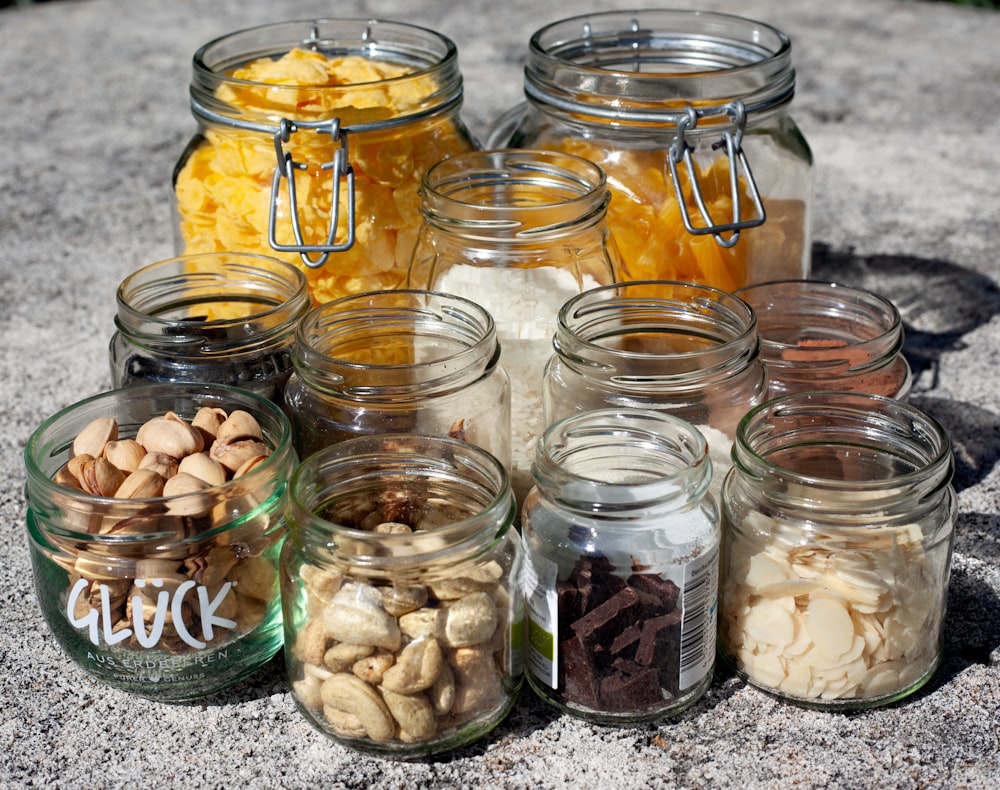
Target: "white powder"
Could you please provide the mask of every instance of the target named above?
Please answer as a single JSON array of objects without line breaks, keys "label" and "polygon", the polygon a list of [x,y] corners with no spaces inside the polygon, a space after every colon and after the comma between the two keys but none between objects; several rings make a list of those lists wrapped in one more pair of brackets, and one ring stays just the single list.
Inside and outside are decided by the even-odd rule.
[{"label": "white powder", "polygon": [[512,484],[519,506],[533,483],[530,471],[535,445],[543,429],[542,387],[544,366],[552,353],[551,340],[556,327],[558,311],[568,299],[598,284],[593,278],[585,277],[582,284],[570,273],[557,267],[515,268],[489,267],[461,264],[450,266],[433,285],[433,289],[465,297],[477,303],[490,313],[496,324],[497,336],[501,346],[501,362],[511,379],[511,410]]}]

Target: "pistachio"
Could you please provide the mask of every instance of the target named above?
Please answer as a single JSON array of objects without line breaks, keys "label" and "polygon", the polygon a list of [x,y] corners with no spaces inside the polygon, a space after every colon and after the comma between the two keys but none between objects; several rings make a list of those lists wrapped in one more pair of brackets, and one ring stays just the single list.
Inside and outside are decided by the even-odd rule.
[{"label": "pistachio", "polygon": [[191,422],[192,426],[200,431],[204,438],[206,447],[215,439],[219,426],[226,420],[228,415],[223,408],[203,406],[197,411]]},{"label": "pistachio", "polygon": [[249,473],[266,460],[269,456],[265,454],[252,457],[243,462],[239,468],[233,473],[233,479],[239,478]]},{"label": "pistachio", "polygon": [[190,496],[211,487],[206,481],[187,473],[180,472],[164,482],[162,496],[176,498],[168,504],[168,512],[174,515],[180,515],[193,516],[202,514],[211,508],[212,504],[211,498],[207,496]]},{"label": "pistachio", "polygon": [[86,486],[84,478],[84,469],[86,465],[94,460],[94,456],[88,453],[82,453],[71,457],[64,467],[68,474],[75,478],[80,489],[86,491]]},{"label": "pistachio", "polygon": [[140,463],[138,468],[154,471],[163,479],[168,479],[177,473],[179,465],[178,460],[168,454],[160,452],[147,452]]},{"label": "pistachio", "polygon": [[264,440],[261,427],[256,419],[249,413],[243,410],[234,410],[229,415],[218,427],[215,437],[216,441],[227,442],[246,439]]},{"label": "pistachio", "polygon": [[118,469],[102,456],[86,462],[82,468],[82,483],[85,491],[98,496],[114,496],[126,477],[125,473]]},{"label": "pistachio", "polygon": [[149,453],[158,452],[164,453],[176,459],[180,459],[190,454],[204,450],[204,439],[200,431],[189,424],[173,412],[167,412],[164,416],[151,419],[140,426],[135,438]]},{"label": "pistachio", "polygon": [[127,474],[136,470],[146,453],[145,448],[134,439],[111,440],[105,444],[103,452],[105,458],[117,468]]},{"label": "pistachio", "polygon": [[109,417],[101,417],[93,420],[78,433],[72,444],[72,456],[85,455],[96,457],[101,456],[107,442],[118,438],[118,425],[116,419]]},{"label": "pistachio", "polygon": [[165,481],[163,477],[154,470],[140,468],[126,477],[113,496],[117,498],[144,499],[162,496]]},{"label": "pistachio", "polygon": [[56,473],[53,478],[54,482],[62,486],[76,490],[82,491],[83,488],[79,479],[70,469],[70,462],[66,463]]},{"label": "pistachio", "polygon": [[191,475],[212,486],[222,485],[227,479],[226,469],[217,461],[204,452],[191,454],[181,459],[178,465],[178,473]]},{"label": "pistachio", "polygon": [[233,441],[225,441],[217,439],[211,446],[210,455],[227,469],[233,472],[237,471],[246,462],[269,453],[268,446],[261,441],[254,439],[240,439]]}]

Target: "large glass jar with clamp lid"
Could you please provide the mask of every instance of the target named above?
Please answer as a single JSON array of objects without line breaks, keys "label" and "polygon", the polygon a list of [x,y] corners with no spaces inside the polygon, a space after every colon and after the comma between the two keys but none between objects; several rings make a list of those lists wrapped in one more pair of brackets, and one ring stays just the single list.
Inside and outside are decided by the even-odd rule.
[{"label": "large glass jar with clamp lid", "polygon": [[812,157],[807,143],[788,112],[796,84],[789,37],[772,26],[738,16],[690,11],[654,10],[601,12],[566,19],[541,28],[531,37],[524,82],[526,100],[501,117],[488,137],[487,145],[557,149],[584,156],[604,168],[612,196],[608,220],[624,259],[623,278],[695,281],[729,291],[757,282],[804,277],[810,268],[810,207],[812,199]]},{"label": "large glass jar with clamp lid", "polygon": [[312,296],[320,303],[352,293],[395,288],[403,283],[420,222],[418,188],[424,171],[440,160],[476,146],[459,116],[463,86],[454,42],[438,33],[411,25],[381,20],[324,19],[278,23],[232,33],[205,44],[195,52],[189,101],[199,127],[174,172],[177,253],[249,252],[281,257],[306,271]]}]

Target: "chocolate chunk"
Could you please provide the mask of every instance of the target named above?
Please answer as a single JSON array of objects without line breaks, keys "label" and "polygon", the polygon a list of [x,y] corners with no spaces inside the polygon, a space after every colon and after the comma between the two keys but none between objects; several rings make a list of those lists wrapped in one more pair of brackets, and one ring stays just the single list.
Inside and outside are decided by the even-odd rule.
[{"label": "chocolate chunk", "polygon": [[664,698],[659,683],[659,672],[654,668],[646,668],[635,674],[616,673],[603,679],[600,685],[600,699],[605,709],[621,711],[626,710],[638,710],[662,703]]},{"label": "chocolate chunk", "polygon": [[637,664],[658,669],[661,681],[671,693],[677,693],[679,680],[679,661],[682,612],[675,611],[668,614],[647,620],[642,624],[642,631],[634,658]]},{"label": "chocolate chunk", "polygon": [[674,582],[654,574],[632,574],[628,580],[628,584],[643,593],[656,596],[660,600],[663,613],[671,611],[675,608],[681,591]]},{"label": "chocolate chunk", "polygon": [[610,653],[616,658],[623,656],[632,658],[639,641],[642,630],[641,626],[637,623],[630,626],[617,635],[612,642],[610,648]]},{"label": "chocolate chunk", "polygon": [[575,634],[581,637],[585,644],[592,647],[599,644],[609,644],[616,635],[637,621],[640,605],[638,594],[630,586],[624,589],[573,623],[571,627]]},{"label": "chocolate chunk", "polygon": [[600,709],[599,687],[600,679],[593,658],[592,652],[578,635],[560,642],[561,668],[563,675],[563,687],[566,700],[594,709]]}]

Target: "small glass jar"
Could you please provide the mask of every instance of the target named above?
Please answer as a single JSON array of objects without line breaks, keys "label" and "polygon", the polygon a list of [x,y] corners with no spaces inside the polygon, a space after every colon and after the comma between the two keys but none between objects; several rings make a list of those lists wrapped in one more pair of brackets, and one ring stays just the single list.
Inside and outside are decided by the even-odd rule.
[{"label": "small glass jar", "polygon": [[552,356],[545,371],[543,395],[546,425],[575,412],[606,408],[645,408],[670,413],[695,425],[707,439],[715,472],[715,494],[729,466],[731,446],[739,420],[766,397],[766,374],[759,352],[756,318],[745,302],[730,294],[706,286],[680,282],[646,281],[621,283],[593,289],[569,300],[559,312]]},{"label": "small glass jar", "polygon": [[650,9],[592,13],[555,22],[536,31],[531,38],[524,79],[526,101],[503,115],[487,137],[487,146],[557,149],[583,156],[605,169],[612,197],[608,219],[624,260],[623,278],[633,280],[664,279],[698,282],[729,291],[760,281],[804,277],[809,273],[811,252],[812,156],[805,139],[788,112],[796,85],[789,38],[781,31],[755,20],[703,11]]},{"label": "small glass jar", "polygon": [[293,351],[294,370],[285,391],[286,408],[292,420],[297,450],[302,458],[326,446],[360,434],[409,432],[460,438],[482,447],[510,465],[510,380],[500,361],[500,349],[491,315],[472,301],[448,294],[402,289],[354,295],[315,307],[300,322]]},{"label": "small glass jar", "polygon": [[512,485],[520,503],[532,484],[530,469],[535,443],[542,431],[542,371],[550,355],[558,310],[567,299],[592,287],[613,283],[621,261],[605,219],[610,196],[602,170],[584,159],[556,152],[503,150],[458,155],[433,166],[424,177],[422,196],[423,223],[409,272],[408,286],[457,294],[477,302],[492,314],[502,351],[502,362],[511,379]]},{"label": "small glass jar", "polygon": [[758,284],[735,292],[756,312],[761,343],[761,355],[768,373],[769,397],[811,390],[840,390],[861,392],[904,400],[910,391],[912,380],[911,368],[903,355],[904,328],[898,310],[888,299],[866,290],[829,282],[794,280]]},{"label": "small glass jar", "polygon": [[724,539],[720,601],[720,649],[729,664],[750,684],[785,701],[812,708],[842,710],[867,708],[894,702],[918,690],[934,674],[942,655],[942,634],[956,518],[956,498],[952,486],[953,458],[948,438],[938,422],[905,403],[873,395],[844,392],[808,392],[772,399],[748,414],[740,426],[734,450],[735,464],[725,482],[723,500]]},{"label": "small glass jar", "polygon": [[525,551],[525,590],[528,632],[526,660],[529,683],[542,698],[568,712],[599,722],[630,722],[654,720],[678,713],[695,702],[711,684],[715,655],[720,529],[717,505],[708,491],[712,470],[705,439],[689,423],[659,412],[623,409],[595,411],[572,415],[549,427],[538,444],[533,472],[536,481],[523,510],[522,529]]},{"label": "small glass jar", "polygon": [[425,169],[442,159],[477,147],[459,115],[463,94],[456,47],[451,40],[431,30],[399,22],[367,19],[321,19],[284,22],[238,31],[211,41],[195,51],[190,89],[191,109],[199,127],[174,170],[176,254],[235,251],[273,255],[298,265],[307,273],[312,298],[321,303],[350,293],[393,288],[403,285],[420,222],[418,188]]},{"label": "small glass jar", "polygon": [[223,384],[247,389],[276,402],[281,402],[283,390],[292,368],[291,353],[297,323],[311,306],[304,274],[291,264],[266,256],[236,253],[206,253],[159,261],[135,271],[123,280],[116,293],[117,311],[109,352],[113,388],[148,382],[190,382]]},{"label": "small glass jar", "polygon": [[407,434],[379,435],[352,438],[306,458],[292,477],[288,515],[289,536],[282,554],[281,577],[286,633],[285,654],[293,698],[309,722],[341,744],[358,750],[398,759],[423,757],[468,744],[492,730],[512,708],[522,681],[523,599],[516,583],[521,563],[520,538],[513,526],[515,505],[505,467],[486,451],[455,439]]},{"label": "small glass jar", "polygon": [[[285,531],[286,486],[295,464],[289,421],[277,405],[246,391],[217,385],[147,384],[106,392],[69,406],[39,425],[25,448],[28,542],[38,603],[53,636],[74,663],[108,685],[159,701],[190,701],[232,686],[264,665],[280,648],[283,638],[276,564]],[[171,412],[187,423],[183,436],[204,430],[198,414],[204,408],[222,425],[219,409],[236,418],[221,436],[218,455],[206,434],[204,455],[228,460],[250,448],[256,460],[239,474],[226,474],[224,482],[190,484],[181,478],[195,468],[155,447],[141,428]],[[236,443],[248,426],[247,414],[259,428],[262,439]],[[76,477],[73,464],[92,463],[93,477]],[[100,440],[81,445],[82,436],[93,436],[91,425],[102,430]],[[139,451],[133,443],[141,439],[151,449]],[[104,462],[119,464],[117,476]],[[108,430],[108,418],[115,420],[115,431]],[[140,458],[156,461],[148,467]]]}]

